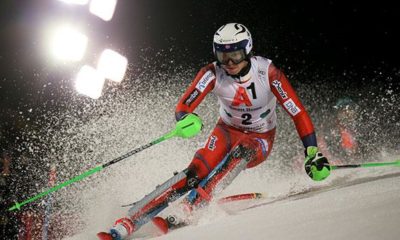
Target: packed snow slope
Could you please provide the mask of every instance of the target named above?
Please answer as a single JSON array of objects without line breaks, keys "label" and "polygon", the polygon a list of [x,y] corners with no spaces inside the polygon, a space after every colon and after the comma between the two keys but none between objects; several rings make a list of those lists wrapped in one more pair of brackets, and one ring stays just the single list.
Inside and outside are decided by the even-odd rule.
[{"label": "packed snow slope", "polygon": [[365,240],[388,239],[399,239],[400,233],[399,223],[400,219],[400,173],[389,177],[322,192],[312,192],[272,203],[258,206],[231,216],[217,216],[209,222],[201,223],[195,226],[190,226],[173,232],[157,239],[233,239],[294,239],[298,240],[321,239],[361,239]]},{"label": "packed snow slope", "polygon": [[[313,183],[302,177],[294,177],[291,181],[291,190],[284,189],[287,183],[276,183],[274,187],[270,186],[272,192],[265,191],[266,199],[250,201],[224,206],[213,204],[199,214],[192,225],[172,231],[166,235],[155,238],[160,240],[169,239],[232,239],[294,239],[298,240],[307,239],[361,239],[365,240],[386,239],[398,239],[400,232],[398,225],[400,221],[400,170],[395,168],[390,169],[367,169],[342,170],[332,173],[331,179],[323,183]],[[95,233],[103,229],[98,225],[86,230],[68,239],[96,239]],[[246,191],[245,187],[238,184],[228,188],[225,195]],[[252,173],[243,173],[242,180],[250,177]],[[255,189],[258,187],[250,185],[247,189]],[[248,183],[254,182],[248,179]]]}]

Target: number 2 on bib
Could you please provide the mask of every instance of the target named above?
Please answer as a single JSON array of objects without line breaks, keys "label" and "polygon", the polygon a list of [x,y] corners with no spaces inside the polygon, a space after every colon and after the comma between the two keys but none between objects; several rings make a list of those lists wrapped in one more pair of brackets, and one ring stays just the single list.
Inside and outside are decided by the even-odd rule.
[{"label": "number 2 on bib", "polygon": [[248,113],[245,113],[241,116],[244,120],[242,122],[243,125],[250,125],[253,123],[250,121],[252,117],[252,115]]}]

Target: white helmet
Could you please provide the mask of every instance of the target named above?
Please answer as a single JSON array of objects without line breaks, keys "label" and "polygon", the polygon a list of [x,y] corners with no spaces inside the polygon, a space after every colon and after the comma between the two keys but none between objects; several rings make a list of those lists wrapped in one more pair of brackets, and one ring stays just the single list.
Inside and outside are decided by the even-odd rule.
[{"label": "white helmet", "polygon": [[[226,53],[231,52],[238,51],[242,50],[244,56],[242,57],[247,58],[251,51],[252,47],[252,38],[250,33],[248,29],[244,25],[237,23],[229,23],[222,26],[218,29],[214,35],[213,46],[213,50],[214,54],[219,62],[223,63],[222,58],[222,53]],[[230,59],[237,63],[245,59],[235,59]]]}]

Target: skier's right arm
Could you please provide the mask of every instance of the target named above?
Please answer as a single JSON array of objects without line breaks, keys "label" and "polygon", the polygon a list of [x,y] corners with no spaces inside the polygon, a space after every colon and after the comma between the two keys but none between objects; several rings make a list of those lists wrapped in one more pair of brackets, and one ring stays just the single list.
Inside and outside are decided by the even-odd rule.
[{"label": "skier's right arm", "polygon": [[178,121],[182,118],[189,113],[192,113],[210,91],[214,88],[216,79],[215,74],[215,68],[213,64],[209,64],[201,69],[196,76],[189,87],[180,99],[176,107],[175,114],[176,120]]}]

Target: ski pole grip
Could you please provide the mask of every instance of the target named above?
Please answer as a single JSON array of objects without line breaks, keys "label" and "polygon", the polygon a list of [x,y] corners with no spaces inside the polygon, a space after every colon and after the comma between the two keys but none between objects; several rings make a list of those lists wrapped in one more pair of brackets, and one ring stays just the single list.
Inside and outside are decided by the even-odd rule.
[{"label": "ski pole grip", "polygon": [[202,120],[195,114],[190,113],[181,120],[177,122],[175,130],[174,130],[176,135],[183,138],[190,138],[197,135],[201,130],[203,125]]}]

